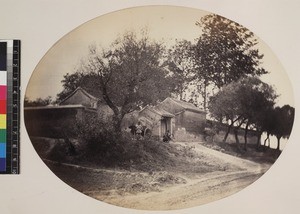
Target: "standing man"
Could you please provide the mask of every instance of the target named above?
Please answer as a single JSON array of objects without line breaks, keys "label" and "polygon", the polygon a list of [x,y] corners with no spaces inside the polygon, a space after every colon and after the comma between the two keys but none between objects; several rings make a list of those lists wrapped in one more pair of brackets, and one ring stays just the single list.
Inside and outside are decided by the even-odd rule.
[{"label": "standing man", "polygon": [[140,120],[136,126],[136,129],[137,139],[140,139],[142,135],[142,133],[143,125],[142,127]]}]

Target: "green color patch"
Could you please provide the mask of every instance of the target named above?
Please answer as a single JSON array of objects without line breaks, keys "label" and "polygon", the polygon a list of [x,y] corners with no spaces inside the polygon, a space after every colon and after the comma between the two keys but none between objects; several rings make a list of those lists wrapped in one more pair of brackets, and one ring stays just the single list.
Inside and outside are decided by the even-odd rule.
[{"label": "green color patch", "polygon": [[6,129],[0,129],[0,143],[5,143],[6,141]]}]

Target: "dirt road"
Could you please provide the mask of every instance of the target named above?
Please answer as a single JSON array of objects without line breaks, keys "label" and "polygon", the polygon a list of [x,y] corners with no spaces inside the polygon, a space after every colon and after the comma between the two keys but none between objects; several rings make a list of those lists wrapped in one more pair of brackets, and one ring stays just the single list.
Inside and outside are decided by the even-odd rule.
[{"label": "dirt road", "polygon": [[268,170],[271,164],[261,164],[223,153],[206,147],[199,142],[191,142],[187,143],[179,142],[172,142],[172,151],[168,155],[173,156],[174,165],[172,168],[169,162],[163,170],[149,171],[145,171],[116,168],[111,169],[86,165],[79,165],[72,163],[64,163],[43,159],[54,173],[69,185],[83,193],[99,200],[122,207],[149,210],[166,210],[179,209],[197,206],[220,199],[238,192],[252,183]]},{"label": "dirt road", "polygon": [[[121,196],[113,193],[106,195],[99,194],[92,196],[98,199],[112,204],[130,208],[150,210],[165,210],[186,208],[196,206],[223,198],[241,190],[259,178],[271,165],[265,164],[260,164],[222,153],[205,147],[198,143],[189,143],[188,146],[192,146],[195,152],[204,153],[209,157],[212,157],[219,160],[221,164],[234,165],[240,170],[234,171],[219,171],[203,174],[196,174],[193,178],[189,177],[185,177],[185,175],[179,175],[186,180],[186,184],[179,184],[162,188],[160,192],[144,192],[135,194],[130,194],[126,193]],[[177,142],[176,144],[186,146],[186,143],[181,143]]]}]

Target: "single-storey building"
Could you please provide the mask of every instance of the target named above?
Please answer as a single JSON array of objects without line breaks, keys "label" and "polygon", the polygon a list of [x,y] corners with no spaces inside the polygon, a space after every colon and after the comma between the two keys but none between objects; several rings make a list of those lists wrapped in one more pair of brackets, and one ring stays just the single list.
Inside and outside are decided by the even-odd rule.
[{"label": "single-storey building", "polygon": [[[122,129],[126,130],[129,126],[136,125],[138,121],[151,130],[153,136],[162,137],[168,130],[173,136],[186,137],[190,134],[199,135],[204,129],[206,118],[206,113],[194,105],[194,104],[179,100],[168,97],[166,99],[155,106],[147,106],[142,109],[126,114],[123,119],[122,124]],[[76,90],[59,103],[59,106],[80,105],[84,106],[88,109],[94,110],[102,118],[106,118],[113,115],[112,109],[102,100],[92,95],[79,86]]]},{"label": "single-storey building", "polygon": [[100,99],[95,97],[82,88],[80,87],[79,87],[69,95],[63,100],[59,103],[60,106],[73,105],[82,105],[86,107],[91,109],[95,109],[97,111],[98,115],[104,118],[106,118],[109,116],[113,115],[113,112],[111,108],[105,103]]},{"label": "single-storey building", "polygon": [[74,105],[79,104],[89,108],[94,108],[95,110],[98,106],[98,103],[99,99],[93,96],[87,92],[87,91],[80,87],[79,87],[75,90],[59,103],[60,106],[70,105]]},{"label": "single-storey building", "polygon": [[185,129],[187,132],[195,134],[199,134],[203,132],[205,126],[206,120],[206,112],[200,109],[193,104],[191,103],[180,100],[174,99],[169,97],[157,105],[157,108],[162,109],[174,115],[175,115],[175,124],[174,131]]},{"label": "single-storey building", "polygon": [[146,107],[142,109],[139,113],[139,121],[149,129],[151,130],[152,134],[153,135],[161,137],[168,131],[172,134],[175,126],[175,115],[172,114],[162,109],[160,109],[156,107],[150,106],[146,106]]}]

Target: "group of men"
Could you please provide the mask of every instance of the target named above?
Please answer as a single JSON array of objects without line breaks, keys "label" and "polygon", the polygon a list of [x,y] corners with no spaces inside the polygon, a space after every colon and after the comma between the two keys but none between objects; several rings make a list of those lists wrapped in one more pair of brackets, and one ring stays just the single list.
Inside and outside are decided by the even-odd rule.
[{"label": "group of men", "polygon": [[[136,136],[137,139],[140,139],[145,136],[146,132],[146,126],[143,126],[139,120],[138,123],[135,125],[133,125],[129,126],[130,131],[132,134],[132,135]],[[170,131],[168,129],[163,136],[163,142],[170,142],[168,141],[172,140]]]}]

